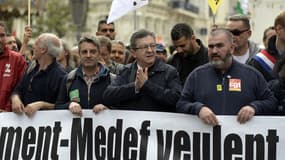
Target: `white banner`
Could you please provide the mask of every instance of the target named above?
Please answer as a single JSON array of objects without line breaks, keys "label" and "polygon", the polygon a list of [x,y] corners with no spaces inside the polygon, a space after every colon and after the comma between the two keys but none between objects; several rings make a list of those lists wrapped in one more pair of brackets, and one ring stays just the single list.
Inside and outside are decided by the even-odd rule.
[{"label": "white banner", "polygon": [[74,116],[69,111],[59,110],[51,111],[38,111],[33,118],[29,118],[25,115],[18,115],[14,113],[0,113],[0,159],[51,159],[68,160],[85,159],[89,160],[93,159],[100,160],[123,160],[127,159],[136,160],[283,160],[285,156],[285,130],[284,126],[285,118],[281,117],[259,116],[255,117],[249,122],[245,124],[239,124],[236,120],[236,116],[218,116],[220,126],[213,127],[203,124],[196,116],[183,114],[152,112],[106,110],[98,114],[94,114],[91,110],[83,110],[83,117]]},{"label": "white banner", "polygon": [[148,4],[148,0],[113,0],[112,3],[111,7],[107,21],[107,23],[110,23],[116,20],[125,15],[129,12],[137,9],[142,7],[143,6]]}]

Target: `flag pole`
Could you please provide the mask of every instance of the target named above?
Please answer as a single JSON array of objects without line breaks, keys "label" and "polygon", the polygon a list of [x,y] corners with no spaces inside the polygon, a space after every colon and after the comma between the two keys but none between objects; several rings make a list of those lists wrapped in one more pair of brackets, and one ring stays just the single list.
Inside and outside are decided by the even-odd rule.
[{"label": "flag pole", "polygon": [[30,20],[31,12],[30,14],[31,8],[31,0],[28,0],[28,26],[30,26]]},{"label": "flag pole", "polygon": [[137,12],[138,11],[134,10],[134,18],[133,16],[134,20],[134,31],[138,30],[137,29]]}]

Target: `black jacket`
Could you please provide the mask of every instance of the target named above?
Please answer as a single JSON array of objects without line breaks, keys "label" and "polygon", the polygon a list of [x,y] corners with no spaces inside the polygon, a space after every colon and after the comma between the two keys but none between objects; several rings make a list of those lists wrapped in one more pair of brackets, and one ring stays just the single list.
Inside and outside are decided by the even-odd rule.
[{"label": "black jacket", "polygon": [[271,89],[278,101],[278,109],[276,114],[280,114],[285,115],[285,79],[282,79],[281,78],[273,80],[268,83],[269,84],[269,88]]},{"label": "black jacket", "polygon": [[63,67],[54,59],[54,61],[44,70],[39,70],[39,66],[40,65],[35,62],[34,61],[34,66],[27,69],[25,74],[15,89],[13,94],[18,94],[20,97],[24,105],[30,104],[30,103],[38,101],[43,101],[48,102],[54,104],[56,101],[62,81],[66,73]]},{"label": "black jacket", "polygon": [[155,64],[148,69],[148,79],[145,83],[138,94],[135,91],[135,81],[137,69],[137,65],[136,61],[131,64],[127,64],[117,77],[111,84],[104,93],[104,100],[110,102],[113,106],[113,108],[120,109],[138,110],[151,111],[166,111],[171,112],[175,111],[175,105],[180,95],[181,89],[182,89],[178,74],[175,68],[162,62],[162,61],[156,58]]},{"label": "black jacket", "polygon": [[169,58],[167,61],[167,63],[175,67],[179,73],[180,80],[181,80],[183,84],[184,84],[187,77],[195,68],[208,62],[208,51],[207,49],[198,38],[196,41],[200,46],[200,50],[194,55],[190,54],[190,53],[186,56],[185,57],[183,53],[177,53],[169,57]]}]

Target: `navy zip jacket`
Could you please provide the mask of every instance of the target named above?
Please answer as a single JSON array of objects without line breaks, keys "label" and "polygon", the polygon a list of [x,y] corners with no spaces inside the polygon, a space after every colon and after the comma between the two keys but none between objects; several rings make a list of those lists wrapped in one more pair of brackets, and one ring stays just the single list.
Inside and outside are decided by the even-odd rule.
[{"label": "navy zip jacket", "polygon": [[25,74],[22,79],[18,84],[18,85],[15,89],[13,94],[18,94],[21,98],[22,101],[25,106],[31,103],[38,101],[43,101],[54,104],[56,101],[60,88],[60,86],[63,80],[66,73],[63,67],[54,59],[52,63],[44,70],[39,70],[39,66],[40,65],[35,62],[34,61],[35,66],[29,66],[32,67],[27,69]]},{"label": "navy zip jacket", "polygon": [[179,98],[182,88],[179,78],[177,70],[173,67],[169,65],[164,63],[161,60],[157,59],[154,65],[148,69],[148,79],[145,83],[138,94],[135,91],[135,81],[137,69],[137,63],[135,62],[131,64],[126,65],[125,67],[117,77],[111,84],[104,93],[104,100],[111,103],[114,109],[142,110],[147,111],[175,112],[175,107],[176,103]]},{"label": "navy zip jacket", "polygon": [[187,79],[181,96],[177,104],[177,111],[180,112],[194,114],[199,114],[200,110],[202,106],[206,106],[210,108],[216,115],[236,115],[242,107],[247,105],[252,106],[255,110],[256,114],[271,113],[276,109],[276,99],[273,94],[268,87],[267,83],[261,74],[257,71],[249,66],[236,62],[238,61],[233,60],[231,67],[223,74],[218,70],[213,67],[210,63],[208,63],[199,67],[192,72]]},{"label": "navy zip jacket", "polygon": [[111,81],[109,71],[107,68],[100,64],[99,65],[100,69],[99,72],[91,85],[90,90],[88,90],[88,87],[83,77],[82,67],[79,67],[76,71],[75,75],[69,87],[67,84],[66,86],[67,82],[68,76],[65,77],[61,86],[60,92],[57,100],[55,105],[55,109],[68,109],[69,104],[73,101],[77,102],[81,105],[82,109],[93,109],[93,107],[97,104],[102,104],[106,105],[103,100],[102,96],[104,91],[110,83]]}]

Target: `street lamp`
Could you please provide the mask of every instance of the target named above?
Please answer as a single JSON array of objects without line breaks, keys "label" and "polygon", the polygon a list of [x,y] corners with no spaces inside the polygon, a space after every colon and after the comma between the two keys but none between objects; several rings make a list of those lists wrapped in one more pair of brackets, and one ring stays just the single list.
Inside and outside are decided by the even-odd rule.
[{"label": "street lamp", "polygon": [[85,23],[87,15],[88,7],[88,0],[70,0],[71,10],[73,22],[76,26],[77,28],[77,32],[76,37],[78,42],[81,36],[81,30]]}]

